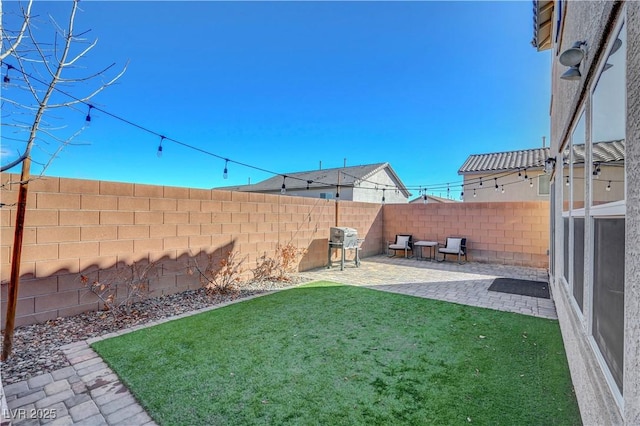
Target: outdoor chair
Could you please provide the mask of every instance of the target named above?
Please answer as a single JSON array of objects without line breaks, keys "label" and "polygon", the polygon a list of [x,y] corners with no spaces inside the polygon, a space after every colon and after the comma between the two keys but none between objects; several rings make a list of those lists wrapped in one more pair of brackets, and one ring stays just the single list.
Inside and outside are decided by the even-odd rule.
[{"label": "outdoor chair", "polygon": [[458,263],[461,263],[461,256],[464,256],[466,262],[467,261],[466,244],[466,238],[448,237],[446,241],[446,246],[438,248],[438,252],[443,254],[443,258],[442,261],[446,260],[446,255],[457,255],[458,259]]},{"label": "outdoor chair", "polygon": [[396,235],[394,243],[389,242],[388,247],[388,251],[394,250],[394,256],[396,255],[398,250],[403,250],[406,258],[408,257],[408,251],[413,251],[413,244],[411,235]]}]

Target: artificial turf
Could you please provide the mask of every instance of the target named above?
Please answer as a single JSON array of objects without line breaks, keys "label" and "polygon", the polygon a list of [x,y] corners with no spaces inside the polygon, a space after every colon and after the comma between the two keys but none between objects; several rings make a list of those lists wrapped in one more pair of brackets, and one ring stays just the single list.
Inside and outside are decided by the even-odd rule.
[{"label": "artificial turf", "polygon": [[327,425],[416,424],[572,425],[581,423],[557,321],[319,281],[95,343],[92,347],[102,356],[159,425],[276,424]]}]

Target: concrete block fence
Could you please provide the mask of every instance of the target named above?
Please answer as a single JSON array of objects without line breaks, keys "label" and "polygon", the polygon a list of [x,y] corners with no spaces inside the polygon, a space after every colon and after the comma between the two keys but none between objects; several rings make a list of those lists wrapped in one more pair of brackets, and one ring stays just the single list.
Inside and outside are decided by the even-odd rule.
[{"label": "concrete block fence", "polygon": [[[23,325],[102,308],[97,298],[86,290],[80,279],[80,274],[101,274],[144,260],[159,261],[161,267],[150,283],[151,295],[158,296],[200,287],[197,275],[190,273],[189,266],[195,261],[204,262],[209,253],[223,255],[230,251],[238,252],[248,278],[257,261],[263,255],[274,257],[277,245],[291,244],[306,251],[299,264],[300,271],[321,267],[327,264],[327,242],[330,226],[348,226],[356,229],[365,240],[360,256],[365,257],[385,252],[386,241],[392,240],[396,233],[411,233],[415,239],[426,239],[443,242],[448,235],[462,235],[469,239],[469,260],[540,267],[547,267],[548,229],[548,202],[426,204],[388,205],[298,197],[50,177],[43,177],[29,183],[16,324]],[[18,174],[1,174],[0,245],[1,307],[3,327],[15,221]]]}]

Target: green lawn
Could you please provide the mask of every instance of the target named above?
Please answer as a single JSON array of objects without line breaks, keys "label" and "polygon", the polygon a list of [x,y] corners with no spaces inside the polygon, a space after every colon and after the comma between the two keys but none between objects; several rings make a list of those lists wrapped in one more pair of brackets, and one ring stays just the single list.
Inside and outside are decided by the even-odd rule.
[{"label": "green lawn", "polygon": [[329,283],[320,282],[268,295],[96,343],[92,345],[131,390],[156,422],[162,425],[234,425],[253,424],[338,425],[441,424],[566,425],[581,424],[557,321]]}]

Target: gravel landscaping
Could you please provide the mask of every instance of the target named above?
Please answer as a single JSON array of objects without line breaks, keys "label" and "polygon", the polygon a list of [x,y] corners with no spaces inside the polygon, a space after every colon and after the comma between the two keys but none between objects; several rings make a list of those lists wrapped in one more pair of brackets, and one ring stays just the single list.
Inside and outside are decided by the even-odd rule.
[{"label": "gravel landscaping", "polygon": [[133,305],[131,315],[116,318],[107,311],[89,312],[66,318],[59,318],[42,323],[19,327],[15,329],[12,355],[6,362],[0,363],[2,374],[2,383],[6,385],[18,382],[44,373],[51,372],[69,365],[60,347],[73,342],[90,338],[188,312],[266,292],[300,284],[310,280],[302,276],[297,276],[290,282],[255,282],[245,283],[239,291],[222,294],[207,295],[204,289],[192,290],[161,297],[146,299]]}]

